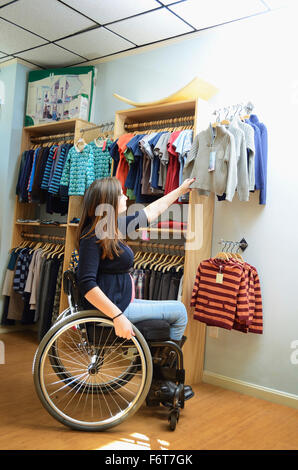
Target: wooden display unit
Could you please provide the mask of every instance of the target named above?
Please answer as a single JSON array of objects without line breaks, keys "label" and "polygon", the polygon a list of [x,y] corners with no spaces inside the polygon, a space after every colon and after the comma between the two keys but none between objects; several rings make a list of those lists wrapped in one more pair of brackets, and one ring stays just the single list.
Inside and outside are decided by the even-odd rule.
[{"label": "wooden display unit", "polygon": [[[190,307],[190,300],[198,266],[201,261],[210,257],[211,253],[214,201],[214,193],[208,197],[199,195],[197,191],[193,190],[190,194],[188,209],[188,223],[184,249],[185,249],[185,255],[182,300],[188,312],[188,324],[185,334],[188,339],[185,344],[183,350],[186,375],[186,383],[193,384],[201,382],[203,373],[206,325],[193,319],[193,308]],[[189,100],[179,102],[129,109],[116,112],[114,138],[118,138],[126,132],[125,128],[125,124],[130,124],[179,118],[192,115],[194,118],[194,135],[198,132],[200,112],[200,100]],[[191,235],[191,231],[196,234],[196,239]]]},{"label": "wooden display unit", "polygon": [[[197,268],[202,260],[211,257],[211,248],[214,202],[214,194],[209,197],[199,196],[195,189],[190,194],[188,209],[188,224],[184,247],[185,257],[182,300],[188,311],[188,325],[185,333],[188,338],[183,349],[187,384],[195,384],[202,380],[204,360],[205,338],[205,325],[193,319],[193,310],[189,305]],[[55,233],[65,237],[65,246],[63,272],[68,268],[72,252],[75,247],[75,242],[78,224],[71,224],[70,221],[75,217],[81,218],[83,196],[70,196],[67,218],[67,223],[57,227],[51,226],[42,227],[37,223],[27,224],[17,222],[17,218],[28,219],[33,219],[37,217],[38,208],[36,203],[20,203],[17,196],[14,217],[14,227],[12,239],[12,247],[19,245],[22,240],[22,232],[39,233],[46,230],[49,235]],[[200,113],[199,101],[193,100],[184,101],[141,108],[133,108],[116,112],[114,131],[114,139],[118,138],[126,132],[125,124],[139,123],[177,118],[193,115],[194,119],[194,135],[198,128],[198,117]],[[75,141],[82,135],[87,143],[97,137],[99,133],[98,128],[82,133],[82,129],[96,127],[92,123],[76,119],[26,127],[23,130],[21,153],[32,146],[31,142],[32,138],[37,137],[56,135],[60,133],[72,133]],[[60,313],[69,305],[62,288],[60,302]],[[190,236],[191,231],[200,235],[195,243]]]}]

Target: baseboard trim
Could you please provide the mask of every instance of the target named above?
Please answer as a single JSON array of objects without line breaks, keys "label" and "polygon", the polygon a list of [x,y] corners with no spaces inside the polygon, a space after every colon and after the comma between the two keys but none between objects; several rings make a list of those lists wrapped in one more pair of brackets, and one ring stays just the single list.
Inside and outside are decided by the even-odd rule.
[{"label": "baseboard trim", "polygon": [[232,378],[218,374],[205,370],[203,373],[202,381],[205,383],[211,384],[240,393],[246,394],[257,398],[262,399],[279,404],[298,409],[298,396],[296,395],[261,386]]}]

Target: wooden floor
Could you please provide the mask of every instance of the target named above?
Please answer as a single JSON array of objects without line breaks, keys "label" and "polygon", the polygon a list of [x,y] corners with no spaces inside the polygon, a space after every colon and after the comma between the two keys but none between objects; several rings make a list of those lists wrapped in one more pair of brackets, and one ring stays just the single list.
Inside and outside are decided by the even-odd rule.
[{"label": "wooden floor", "polygon": [[35,333],[28,331],[2,334],[1,339],[5,345],[5,364],[0,364],[0,450],[92,450],[96,449],[155,450],[215,450],[268,450],[298,450],[298,410],[275,404],[206,384],[201,384],[194,387],[196,394],[181,412],[180,420],[175,431],[171,432],[168,428],[166,409],[162,407],[151,409],[144,406],[132,417],[117,427],[103,433],[90,433],[74,431],[65,427],[51,417],[43,407],[36,396],[32,378],[31,368],[34,354],[37,346]]}]

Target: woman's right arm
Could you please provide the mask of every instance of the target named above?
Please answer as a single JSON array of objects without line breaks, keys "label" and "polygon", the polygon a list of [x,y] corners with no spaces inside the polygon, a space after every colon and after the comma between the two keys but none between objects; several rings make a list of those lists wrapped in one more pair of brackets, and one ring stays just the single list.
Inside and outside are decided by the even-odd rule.
[{"label": "woman's right arm", "polygon": [[[98,286],[96,286],[90,290],[85,294],[85,298],[93,305],[99,310],[112,319],[116,316],[123,312],[110,300]],[[129,339],[136,334],[134,334],[131,322],[122,314],[115,319],[114,322],[115,331],[116,335],[125,338]]]}]

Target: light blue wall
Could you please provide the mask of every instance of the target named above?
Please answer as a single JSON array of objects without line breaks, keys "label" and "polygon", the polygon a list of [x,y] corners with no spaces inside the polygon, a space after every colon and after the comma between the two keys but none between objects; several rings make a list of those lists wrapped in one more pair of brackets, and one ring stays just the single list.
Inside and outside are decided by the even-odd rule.
[{"label": "light blue wall", "polygon": [[[2,286],[6,267],[8,259],[8,253],[11,246],[11,241],[15,200],[15,190],[19,164],[20,150],[24,117],[27,80],[27,73],[30,69],[19,63],[14,63],[11,65],[0,68],[0,80],[4,83],[5,91],[5,102],[0,112],[0,215],[1,219],[0,234],[0,281]],[[2,305],[3,299],[0,295],[0,311],[2,315]]]},{"label": "light blue wall", "polygon": [[[114,92],[138,102],[157,100],[171,94],[197,76],[211,82],[219,88],[220,92],[212,101],[214,107],[251,100],[255,105],[255,112],[268,128],[269,138],[268,182],[268,201],[266,207],[258,205],[258,193],[253,194],[248,203],[240,203],[235,195],[233,202],[216,202],[213,233],[213,255],[218,251],[220,239],[239,240],[245,236],[249,246],[244,255],[245,260],[257,267],[261,281],[264,311],[264,335],[245,334],[219,329],[219,336],[216,340],[207,334],[205,361],[205,370],[225,376],[297,395],[298,385],[298,364],[291,364],[291,343],[298,339],[298,308],[297,303],[298,229],[297,212],[298,192],[297,185],[298,163],[295,140],[297,123],[298,71],[296,62],[291,54],[293,44],[297,42],[296,25],[289,14],[278,12],[213,29],[196,38],[135,55],[121,58],[97,65],[98,73],[96,96],[95,123],[105,122],[114,118],[115,111],[128,108],[126,104],[113,97]],[[278,34],[281,23],[283,34]]]}]

